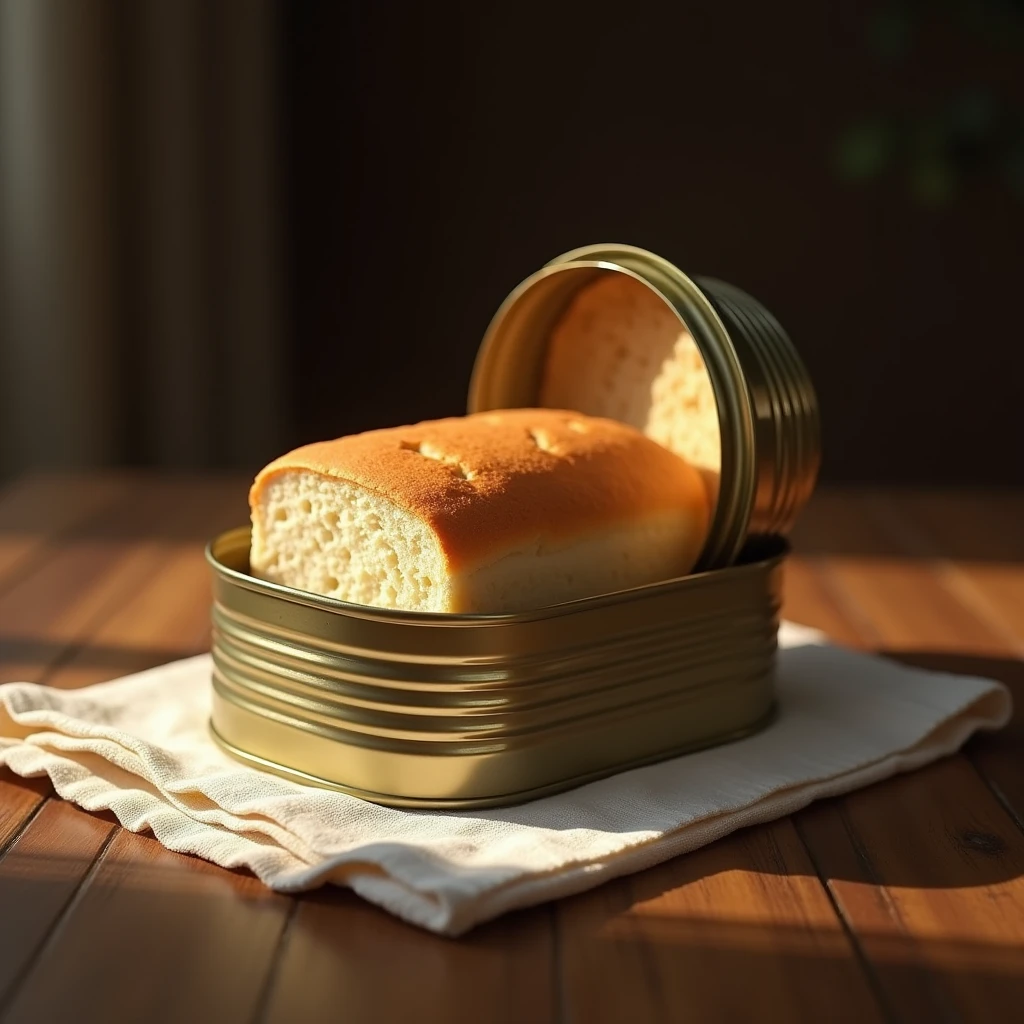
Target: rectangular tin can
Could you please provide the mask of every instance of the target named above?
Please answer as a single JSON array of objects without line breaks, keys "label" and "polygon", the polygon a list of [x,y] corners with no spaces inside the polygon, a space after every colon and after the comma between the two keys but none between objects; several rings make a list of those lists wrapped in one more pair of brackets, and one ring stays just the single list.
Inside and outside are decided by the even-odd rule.
[{"label": "rectangular tin can", "polygon": [[632,767],[746,735],[768,721],[773,705],[773,674],[785,544],[780,540],[730,567],[524,614],[487,616],[425,615],[352,605],[259,580],[248,574],[249,531],[243,527],[218,537],[207,550],[214,577],[212,735],[229,752],[255,767],[387,805],[428,808],[468,808],[522,802]]},{"label": "rectangular tin can", "polygon": [[722,282],[690,278],[659,256],[628,246],[599,244],[561,256],[519,285],[496,313],[482,343],[471,382],[469,411],[538,405],[540,367],[548,335],[575,295],[606,273],[628,276],[659,297],[697,344],[714,396],[721,447],[721,473],[708,540],[694,575],[515,615],[418,614],[349,604],[265,582],[250,575],[248,527],[214,539],[207,552],[214,579],[212,736],[227,752],[256,767],[387,805],[421,808],[474,808],[525,801],[623,770],[747,735],[770,720],[786,532],[813,488],[820,456],[817,400],[806,370],[781,327],[755,299]]}]

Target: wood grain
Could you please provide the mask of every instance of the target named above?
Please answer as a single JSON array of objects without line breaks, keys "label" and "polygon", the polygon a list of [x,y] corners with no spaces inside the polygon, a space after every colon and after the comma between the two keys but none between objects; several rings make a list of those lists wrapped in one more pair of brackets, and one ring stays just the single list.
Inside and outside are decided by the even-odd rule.
[{"label": "wood grain", "polygon": [[15,983],[27,969],[48,934],[76,892],[115,828],[111,821],[82,811],[72,805],[59,800],[48,800],[0,861],[0,905],[3,909],[3,926],[0,930],[0,1008],[6,1002]]},{"label": "wood grain", "polygon": [[[918,549],[939,568],[943,585],[1005,644],[1006,657],[979,657],[969,652],[938,655],[920,650],[911,656],[913,661],[930,668],[997,678],[1009,687],[1014,697],[1015,714],[1006,730],[968,746],[968,756],[1024,829],[1024,681],[1024,519],[1024,498],[1017,495],[955,496],[941,503],[915,494],[902,494],[886,501],[889,519],[918,538]],[[970,547],[962,541],[970,537]],[[875,499],[879,505],[887,499]]]},{"label": "wood grain", "polygon": [[[110,507],[125,493],[127,482],[117,477],[77,477],[70,484],[66,477],[48,475],[32,477],[16,481],[0,491],[0,589],[43,554],[48,542]],[[68,500],[70,489],[73,500]]]},{"label": "wood grain", "polygon": [[[156,842],[47,797],[47,787],[0,772],[0,908],[0,1020],[104,1019],[264,1021],[576,1021],[887,1020],[985,1021],[1011,1019],[1024,999],[1024,832],[1024,726],[1018,714],[1007,732],[971,743],[968,754],[808,809],[794,818],[748,830],[675,861],[557,904],[507,916],[457,941],[436,938],[401,923],[344,891],[329,890],[295,899],[272,895],[249,877],[162,850]],[[66,484],[28,481],[0,495],[0,680],[17,676],[76,687],[203,650],[207,644],[209,583],[201,549],[206,536],[244,520],[244,484],[237,481],[107,478]],[[995,675],[1012,685],[1023,707],[1024,496],[894,494],[860,490],[818,495],[795,536],[797,554],[787,567],[786,615],[823,629],[834,639],[937,668]]]},{"label": "wood grain", "polygon": [[394,919],[347,892],[329,891],[304,898],[297,906],[268,1002],[265,1024],[316,1024],[342,1019],[353,1022],[417,1021],[426,1024],[473,1024],[482,1020],[513,1024],[548,1024],[558,1019],[551,909],[544,907],[513,914],[478,929],[459,941],[429,935]]},{"label": "wood grain", "polygon": [[289,901],[268,891],[253,878],[232,874],[203,861],[166,851],[155,840],[119,830],[57,929],[37,957],[4,1016],[5,1024],[36,1024],[41,1021],[88,1020],[171,1022],[206,1020],[227,1024],[247,1024],[252,1020],[287,917]]},{"label": "wood grain", "polygon": [[962,758],[951,758],[920,771],[812,808],[797,816],[798,828],[826,879],[879,983],[890,1015],[900,1020],[1009,1020],[1024,996],[1024,845],[1016,828]]},{"label": "wood grain", "polygon": [[967,495],[952,497],[943,502],[922,501],[919,495],[866,494],[863,500],[880,532],[899,539],[909,554],[927,563],[947,594],[984,625],[1010,652],[1024,656],[1024,523],[1024,501],[1011,501],[1010,496],[982,501]]},{"label": "wood grain", "polygon": [[[11,855],[39,843],[66,872],[44,899],[33,899],[24,885],[25,899],[18,904],[32,950],[67,902],[69,886],[76,896],[9,1007],[9,1019],[50,1020],[86,1012],[86,1018],[134,1019],[136,1011],[154,1019],[182,1020],[186,1007],[207,1004],[224,1020],[249,1020],[270,967],[291,901],[271,894],[252,879],[164,851],[154,841],[119,830],[96,872],[86,875],[89,847],[64,862],[66,837],[43,830],[51,819],[40,814],[0,866],[12,871],[26,862]],[[209,583],[200,540],[206,532],[237,524],[244,499],[221,481],[183,489],[166,481],[140,482],[103,521],[47,542],[48,558],[1,598],[13,615],[2,620],[9,643],[23,636],[38,638],[28,675],[45,676],[59,685],[82,685],[192,653],[205,646],[209,614]],[[109,834],[109,821],[83,816]],[[218,978],[237,979],[226,990]],[[27,808],[24,798],[17,798],[20,814]]]},{"label": "wood grain", "polygon": [[0,769],[0,857],[4,854],[8,847],[30,818],[38,810],[46,796],[40,793],[34,788],[30,788],[7,769]]},{"label": "wood grain", "polygon": [[[125,675],[209,650],[211,583],[202,545],[194,542],[164,544],[150,571],[138,582],[126,599],[108,610],[107,616],[91,632],[88,642],[78,647],[47,673],[47,684],[63,688],[78,687]],[[238,524],[237,496],[212,493],[208,502],[191,505],[193,515],[208,525],[210,536]]]},{"label": "wood grain", "polygon": [[[47,542],[47,557],[0,595],[0,680],[43,681],[71,650],[82,648],[108,618],[131,601],[144,588],[159,580],[169,561],[183,556],[193,566],[202,564],[202,530],[226,521],[236,522],[237,497],[226,497],[224,485],[187,488],[188,499],[183,502],[181,489],[172,482],[159,480],[135,485],[129,498],[118,502],[99,520],[94,520]],[[106,650],[97,645],[79,658],[93,660],[97,671],[66,677],[68,684],[118,676],[137,667],[140,662],[120,647]],[[206,591],[167,595],[169,606],[181,609],[189,601],[202,603]]]},{"label": "wood grain", "polygon": [[[1024,836],[966,757],[960,754],[909,776],[897,778],[796,815],[797,827],[868,962],[888,1013],[903,1021],[1004,1019],[1024,996]],[[912,526],[893,518],[892,510],[879,496],[846,496],[825,503],[828,511],[802,527],[816,553],[808,562],[823,580],[820,594],[841,594],[849,610],[848,625],[863,642],[919,660],[921,651],[938,658],[1005,656],[1005,641],[958,598],[936,557],[918,542]],[[829,614],[843,614],[839,601],[831,601]],[[826,556],[829,549],[857,553]]]},{"label": "wood grain", "polygon": [[783,614],[788,618],[821,631],[837,643],[859,648],[867,646],[865,635],[870,633],[870,625],[863,622],[857,622],[857,610],[849,607],[841,590],[831,585],[828,577],[819,570],[821,560],[796,554],[788,559],[784,569],[784,601]]},{"label": "wood grain", "polygon": [[598,1024],[635,1020],[656,1022],[754,1019],[781,1022],[872,1021],[883,1019],[848,938],[791,823],[784,821],[738,833],[686,856],[564,901],[557,907],[566,1019]]},{"label": "wood grain", "polygon": [[840,553],[848,544],[858,552],[854,557],[841,553],[816,560],[825,585],[842,597],[846,617],[852,629],[860,633],[864,642],[891,650],[925,650],[1000,656],[1006,653],[1006,643],[946,589],[933,564],[913,552],[905,538],[886,529],[870,499],[856,495],[820,495],[817,504],[818,515],[801,519],[795,542],[826,550],[831,546]]}]

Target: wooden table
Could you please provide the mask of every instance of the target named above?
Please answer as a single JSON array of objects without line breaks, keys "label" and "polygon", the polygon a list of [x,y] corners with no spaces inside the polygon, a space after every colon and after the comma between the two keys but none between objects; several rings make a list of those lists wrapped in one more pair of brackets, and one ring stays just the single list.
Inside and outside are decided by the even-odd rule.
[{"label": "wooden table", "polygon": [[[0,771],[0,1022],[73,1020],[231,1022],[402,1021],[475,1022],[792,1021],[999,1021],[1024,1018],[1024,725],[1019,715],[1004,733],[975,740],[958,756],[766,826],[746,830],[688,856],[564,901],[510,915],[454,942],[414,930],[339,889],[295,899],[269,893],[252,878],[162,850],[156,842],[55,798],[46,785]],[[201,545],[213,532],[244,521],[245,480],[109,476],[21,481],[0,494],[0,681],[24,679],[73,688],[202,651],[207,647],[208,583]],[[820,493],[802,521],[788,575],[786,613],[848,644],[876,649],[917,664],[1002,678],[1024,700],[1024,495],[858,492]]]}]

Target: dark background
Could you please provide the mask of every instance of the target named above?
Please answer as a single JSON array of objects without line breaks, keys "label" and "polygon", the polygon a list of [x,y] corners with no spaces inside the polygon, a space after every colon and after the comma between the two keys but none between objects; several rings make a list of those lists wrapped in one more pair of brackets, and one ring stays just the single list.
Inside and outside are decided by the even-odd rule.
[{"label": "dark background", "polygon": [[951,10],[918,19],[899,60],[886,56],[882,5],[794,0],[784,4],[475,4],[441,14],[425,6],[401,18],[383,5],[291,6],[287,21],[291,107],[292,280],[296,333],[293,399],[298,436],[311,438],[462,410],[475,348],[493,311],[513,284],[562,251],[595,241],[623,241],[653,249],[686,270],[736,282],[764,302],[786,326],[813,373],[823,409],[827,476],[844,480],[1024,482],[1022,410],[1024,367],[1019,324],[1024,208],[993,167],[979,167],[948,197],[917,196],[908,165],[861,184],[845,181],[834,160],[837,138],[878,113],[926,118],[969,88],[986,87],[1020,99],[1024,50],[968,31]]},{"label": "dark background", "polygon": [[[816,381],[823,412],[826,479],[921,483],[1024,484],[1020,301],[1024,218],[1024,3],[1002,0],[916,4],[855,2],[589,3],[220,3],[172,6],[146,0],[136,7],[108,3],[94,37],[111,70],[98,87],[103,144],[117,171],[101,191],[111,222],[110,381],[101,406],[110,414],[103,441],[77,462],[254,468],[284,448],[327,436],[463,411],[473,357],[491,314],[517,282],[562,251],[593,242],[624,242],[651,248],[690,273],[721,277],[756,295],[787,327]],[[69,461],[58,440],[21,459],[17,423],[7,426],[8,472]],[[140,154],[159,169],[160,228],[133,197]],[[250,57],[223,58],[251,29],[257,8],[264,19]],[[160,67],[158,119],[134,82]],[[190,118],[198,125],[193,162],[178,157]],[[201,226],[174,246],[179,211]],[[4,348],[32,345],[31,331],[0,334]],[[232,158],[222,155],[233,136],[258,141]],[[146,25],[150,56],[139,57],[134,22]],[[165,303],[139,309],[168,280]],[[133,384],[133,368],[149,365],[148,385]],[[199,167],[192,190],[178,188],[188,168]],[[193,290],[180,268],[202,267]],[[255,179],[251,208],[240,205]]]}]

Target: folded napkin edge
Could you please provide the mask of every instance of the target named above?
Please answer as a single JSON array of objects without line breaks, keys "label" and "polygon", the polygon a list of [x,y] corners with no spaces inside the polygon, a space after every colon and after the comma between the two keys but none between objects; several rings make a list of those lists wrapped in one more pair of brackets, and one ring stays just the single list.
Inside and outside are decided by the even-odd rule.
[{"label": "folded napkin edge", "polygon": [[[604,882],[650,868],[754,825],[770,823],[797,812],[819,800],[841,796],[956,754],[966,741],[978,731],[995,731],[1007,724],[1013,706],[1009,690],[999,682],[990,680],[995,688],[946,718],[915,746],[887,755],[857,769],[782,788],[734,810],[722,812],[626,847],[621,851],[598,859],[583,861],[540,875],[531,875],[525,883],[521,877],[486,892],[473,914],[451,915],[441,933],[454,938],[509,911],[584,892]],[[970,715],[971,708],[991,702],[995,705],[995,716]]]}]

